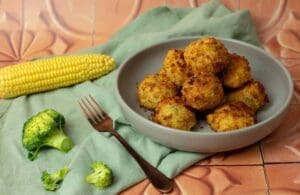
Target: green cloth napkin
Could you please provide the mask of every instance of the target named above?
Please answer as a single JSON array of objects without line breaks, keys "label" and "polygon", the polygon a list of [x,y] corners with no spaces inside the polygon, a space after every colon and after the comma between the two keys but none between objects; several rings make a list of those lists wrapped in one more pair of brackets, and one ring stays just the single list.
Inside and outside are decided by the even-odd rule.
[{"label": "green cloth napkin", "polygon": [[[169,177],[173,177],[185,168],[210,154],[191,153],[174,150],[154,142],[138,133],[128,124],[120,123],[117,121],[124,121],[114,95],[114,90],[116,71],[94,81],[88,81],[71,87],[58,89],[44,93],[18,97],[14,99],[0,101],[0,190],[1,194],[41,195],[46,194],[106,194],[104,195],[115,194],[145,178],[143,173],[136,163],[115,138],[111,137],[108,133],[98,133],[90,126],[78,107],[77,100],[84,95],[91,94],[104,108],[116,122],[118,131],[148,162],[157,167]],[[232,12],[217,1],[211,1],[198,8],[180,8],[158,7],[142,15],[130,24],[117,33],[105,44],[79,52],[82,53],[104,53],[112,55],[119,65],[127,58],[141,49],[153,44],[175,37],[209,35],[238,39],[255,45],[259,44],[254,25],[248,11],[240,11]],[[41,152],[36,160],[32,162],[27,159],[27,152],[23,147],[21,141],[23,123],[32,115],[46,108],[53,108],[64,114],[66,118],[66,134],[70,136],[76,145],[70,152],[65,153],[52,149],[46,149]],[[115,178],[113,185],[105,190],[100,190],[84,182],[85,176],[90,173],[90,163],[97,160],[103,161],[112,168]],[[61,188],[55,192],[48,192],[43,189],[40,179],[42,170],[54,172],[66,165],[70,167],[70,171],[63,182]]]}]

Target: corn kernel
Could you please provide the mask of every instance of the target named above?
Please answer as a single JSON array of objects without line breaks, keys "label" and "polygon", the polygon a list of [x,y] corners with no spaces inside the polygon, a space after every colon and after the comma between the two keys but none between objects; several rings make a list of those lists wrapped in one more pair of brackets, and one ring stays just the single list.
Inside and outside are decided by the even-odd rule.
[{"label": "corn kernel", "polygon": [[115,62],[113,58],[107,55],[101,54],[84,54],[82,55],[64,56],[60,56],[46,59],[42,59],[28,62],[23,62],[12,66],[8,66],[0,69],[0,97],[5,98],[10,98],[33,93],[46,91],[61,87],[64,87],[88,80],[94,79],[106,74],[115,68]]}]

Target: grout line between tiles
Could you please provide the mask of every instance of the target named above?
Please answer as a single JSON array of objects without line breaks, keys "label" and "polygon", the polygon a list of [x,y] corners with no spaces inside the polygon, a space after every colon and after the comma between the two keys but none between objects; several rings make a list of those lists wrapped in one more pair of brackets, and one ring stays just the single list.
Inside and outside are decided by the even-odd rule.
[{"label": "grout line between tiles", "polygon": [[219,167],[225,166],[232,167],[239,167],[243,166],[241,167],[245,166],[243,167],[254,166],[264,166],[261,164],[239,164],[241,165],[237,164],[230,164],[216,165],[211,164],[205,165],[201,165],[197,164],[194,166],[207,167],[207,166],[214,167],[212,166]]},{"label": "grout line between tiles", "polygon": [[268,165],[273,165],[288,164],[300,164],[300,161],[295,161],[297,162],[293,161],[288,161],[286,162],[267,162],[263,164]]},{"label": "grout line between tiles", "polygon": [[260,153],[262,160],[262,164],[265,168],[265,165],[269,165],[282,164],[300,164],[300,161],[292,161],[276,162],[266,162],[264,158],[264,156],[262,142],[260,141],[258,145]]},{"label": "grout line between tiles", "polygon": [[261,143],[262,144],[261,140],[258,144],[258,146],[261,158],[263,166],[265,164],[263,151],[262,147]]},{"label": "grout line between tiles", "polygon": [[265,180],[265,182],[267,189],[267,194],[270,195],[270,188],[269,181],[267,176],[267,172],[266,171],[264,158],[262,146],[261,144],[262,142],[260,141],[258,145],[261,158],[262,162],[262,166]]},{"label": "grout line between tiles", "polygon": [[266,162],[268,163],[260,164],[209,164],[203,165],[199,164],[195,164],[195,166],[203,166],[201,167],[210,166],[214,166],[218,167],[225,166],[233,166],[231,167],[246,166],[244,167],[249,166],[260,166],[271,165],[292,164],[300,164],[300,162]]},{"label": "grout line between tiles", "polygon": [[266,184],[267,188],[267,194],[270,195],[270,189],[269,180],[268,179],[266,170],[264,165],[261,167],[263,167],[263,171]]},{"label": "grout line between tiles", "polygon": [[262,166],[264,167],[266,165],[277,165],[294,164],[300,164],[300,162],[267,162],[269,163],[259,164],[205,164],[207,165],[196,164],[193,166],[205,167],[209,167],[207,166],[214,167],[225,167],[223,166],[232,167],[241,167],[258,166]]}]

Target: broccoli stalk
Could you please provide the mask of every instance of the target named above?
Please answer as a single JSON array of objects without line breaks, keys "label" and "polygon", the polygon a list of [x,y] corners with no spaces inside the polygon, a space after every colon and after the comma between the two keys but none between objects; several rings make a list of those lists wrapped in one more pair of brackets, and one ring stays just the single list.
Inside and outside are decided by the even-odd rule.
[{"label": "broccoli stalk", "polygon": [[28,151],[28,158],[33,161],[37,156],[41,148],[46,147],[52,147],[64,152],[68,152],[73,146],[72,140],[64,134],[63,128],[64,130],[65,121],[64,116],[52,109],[47,109],[35,115],[26,121],[23,128],[23,134],[22,139],[23,145]]},{"label": "broccoli stalk", "polygon": [[110,168],[105,164],[99,161],[98,161],[91,163],[91,167],[93,171],[93,172],[87,176],[86,177],[86,182],[95,186],[101,189],[103,189],[111,185],[113,181],[113,174]]},{"label": "broccoli stalk", "polygon": [[53,132],[47,137],[43,140],[43,144],[42,144],[35,150],[29,151],[28,156],[28,157],[30,160],[34,160],[37,156],[39,152],[41,147],[45,147],[46,146],[58,149],[59,150],[64,152],[68,152],[73,146],[72,140],[64,134],[63,130],[60,128],[56,128],[58,129],[53,130]]},{"label": "broccoli stalk", "polygon": [[69,171],[69,168],[67,167],[63,167],[62,169],[55,173],[51,174],[46,171],[43,171],[42,174],[41,178],[43,185],[43,186],[46,190],[53,191],[57,190],[60,187],[61,183]]}]

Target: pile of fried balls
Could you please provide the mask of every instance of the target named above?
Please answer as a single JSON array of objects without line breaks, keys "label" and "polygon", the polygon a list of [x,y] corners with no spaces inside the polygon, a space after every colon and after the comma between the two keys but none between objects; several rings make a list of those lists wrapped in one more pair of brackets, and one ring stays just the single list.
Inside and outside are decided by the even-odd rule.
[{"label": "pile of fried balls", "polygon": [[200,121],[199,116],[205,119],[206,121],[214,131],[219,132],[234,130],[250,126],[256,123],[256,113],[269,101],[264,86],[258,81],[253,79],[248,60],[244,57],[234,53],[230,53],[221,41],[213,37],[203,37],[190,43],[183,49],[173,48],[168,50],[163,61],[163,65],[159,72],[147,76],[138,84],[137,93],[138,99],[140,106],[153,111],[152,120],[164,126],[187,131],[192,129]]}]

